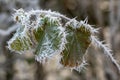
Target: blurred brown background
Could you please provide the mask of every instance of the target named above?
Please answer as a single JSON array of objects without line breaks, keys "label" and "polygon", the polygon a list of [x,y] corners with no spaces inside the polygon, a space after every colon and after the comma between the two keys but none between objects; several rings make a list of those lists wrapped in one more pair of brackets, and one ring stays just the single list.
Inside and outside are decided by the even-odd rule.
[{"label": "blurred brown background", "polygon": [[[32,9],[43,9],[47,10],[50,9],[53,11],[57,11],[67,16],[68,17],[73,18],[77,17],[77,20],[84,20],[87,16],[88,18],[89,24],[95,25],[96,28],[101,27],[99,35],[100,40],[105,40],[107,44],[108,43],[109,43],[112,50],[113,50],[114,56],[120,65],[120,0],[0,0],[0,29],[7,30],[9,27],[16,26],[16,22],[13,22],[12,15],[14,13],[13,9],[17,9],[22,8],[28,11]],[[90,47],[88,51],[87,58],[86,58],[89,65],[85,67],[87,68],[80,73],[76,71],[71,72],[70,70],[64,69],[57,69],[57,67],[55,63],[55,57],[51,62],[50,60],[50,64],[41,65],[39,62],[36,62],[32,53],[24,54],[20,55],[13,52],[11,52],[6,48],[7,44],[6,45],[7,42],[12,36],[14,32],[7,36],[0,35],[0,80],[120,80],[120,75],[118,71],[114,65],[103,53],[103,51]]]}]

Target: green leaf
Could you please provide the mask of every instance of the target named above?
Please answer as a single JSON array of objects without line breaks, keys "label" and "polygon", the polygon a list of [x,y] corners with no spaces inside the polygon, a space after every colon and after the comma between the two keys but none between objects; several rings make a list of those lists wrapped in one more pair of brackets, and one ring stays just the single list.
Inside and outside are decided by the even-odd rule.
[{"label": "green leaf", "polygon": [[25,51],[31,50],[35,50],[36,46],[37,48],[38,43],[41,38],[42,33],[43,35],[43,31],[42,27],[43,27],[45,22],[44,19],[44,18],[40,20],[40,23],[43,23],[40,25],[37,26],[39,27],[33,27],[35,26],[29,27],[30,26],[21,25],[21,27],[19,27],[14,35],[8,42],[8,48],[13,51],[20,53],[24,52]]},{"label": "green leaf", "polygon": [[87,49],[89,46],[91,42],[90,37],[91,34],[89,30],[87,29],[82,25],[78,27],[72,28],[75,27],[70,25],[68,26],[67,26],[66,30],[68,35],[66,37],[67,43],[65,48],[61,54],[62,55],[61,62],[60,62],[63,66],[68,67],[72,67],[70,68],[75,67],[76,67],[80,65],[81,64],[83,59],[83,55],[86,53]]},{"label": "green leaf", "polygon": [[18,29],[12,38],[8,43],[8,48],[12,50],[12,51],[21,52],[22,52],[31,48],[32,47],[32,43],[29,36],[30,35],[26,29],[25,30],[25,26],[22,26],[18,28]]},{"label": "green leaf", "polygon": [[43,35],[42,33],[42,38],[39,42],[39,44],[37,48],[35,54],[36,54],[36,58],[39,62],[40,61],[44,62],[45,59],[49,58],[56,53],[60,54],[59,53],[63,50],[61,50],[61,45],[63,48],[62,43],[65,42],[61,40],[64,38],[64,32],[65,34],[64,29],[61,25],[60,21],[58,19],[54,20],[51,16],[51,18],[47,18],[47,20],[46,25],[44,29],[45,29]]}]

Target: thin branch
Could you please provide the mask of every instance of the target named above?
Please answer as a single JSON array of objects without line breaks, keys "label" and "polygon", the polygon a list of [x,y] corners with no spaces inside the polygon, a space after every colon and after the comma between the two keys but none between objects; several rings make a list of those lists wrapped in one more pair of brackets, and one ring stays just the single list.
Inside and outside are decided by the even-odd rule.
[{"label": "thin branch", "polygon": [[5,36],[9,35],[10,33],[16,30],[16,29],[20,26],[16,24],[6,30],[4,30],[0,29],[0,35]]},{"label": "thin branch", "polygon": [[111,60],[115,65],[119,71],[120,73],[120,66],[117,62],[112,55],[111,51],[112,52],[111,48],[110,50],[107,45],[103,44],[103,42],[99,41],[95,36],[91,36],[92,43],[99,47],[100,48],[104,50],[104,54],[106,54]]},{"label": "thin branch", "polygon": [[31,12],[34,11],[32,12],[39,13],[48,14],[58,17],[60,17],[69,21],[70,20],[72,20],[70,18],[66,17],[66,16],[54,11],[53,13],[51,10],[46,11],[48,10],[34,10],[36,11],[33,10],[29,12]]}]

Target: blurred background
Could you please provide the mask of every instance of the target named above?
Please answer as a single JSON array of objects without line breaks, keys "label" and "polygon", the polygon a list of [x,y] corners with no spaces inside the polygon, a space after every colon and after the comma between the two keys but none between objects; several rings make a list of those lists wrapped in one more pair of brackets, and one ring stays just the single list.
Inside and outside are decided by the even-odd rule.
[{"label": "blurred background", "polygon": [[[88,18],[88,23],[92,25],[96,25],[93,27],[97,28],[101,27],[99,35],[100,40],[105,40],[107,44],[108,43],[114,54],[113,55],[120,65],[120,0],[0,0],[0,29],[6,30],[11,27],[13,26],[17,26],[15,22],[14,22],[12,18],[12,14],[14,13],[14,9],[24,8],[26,12],[32,9],[36,10],[37,9],[43,9],[47,10],[51,9],[53,11],[57,11],[67,16],[68,17],[73,18],[77,17],[77,20],[84,20],[87,16]],[[72,71],[62,68],[64,69],[57,69],[58,67],[55,63],[55,58],[49,62],[51,63],[43,65],[38,62],[35,61],[34,56],[32,53],[26,54],[22,54],[22,55],[11,52],[6,48],[7,44],[6,44],[9,39],[11,38],[14,33],[13,31],[12,33],[6,36],[0,34],[0,80],[120,80],[120,75],[114,64],[110,61],[110,59],[105,56],[102,51],[92,47],[89,48],[88,53],[86,57],[88,65],[87,65],[85,70],[82,70],[80,74],[76,71],[70,72]]]}]

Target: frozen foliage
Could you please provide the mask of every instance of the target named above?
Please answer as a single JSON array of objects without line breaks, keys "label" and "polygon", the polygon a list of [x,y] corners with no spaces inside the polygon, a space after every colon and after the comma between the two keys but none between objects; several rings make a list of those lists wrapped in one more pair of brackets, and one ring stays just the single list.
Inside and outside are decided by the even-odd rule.
[{"label": "frozen foliage", "polygon": [[1,49],[0,53],[4,52],[3,51],[2,47],[3,43],[5,40],[10,34],[11,33],[17,31],[15,30],[21,26],[17,24],[14,24],[14,23],[11,17],[13,16],[11,16],[13,13],[14,9],[17,9],[22,8],[26,10],[37,9],[39,9],[39,0],[0,0],[0,51]]},{"label": "frozen foliage", "polygon": [[87,24],[87,19],[84,21],[77,21],[75,18],[73,19],[68,18],[63,15],[59,13],[55,12],[40,10],[32,10],[28,12],[26,12],[22,9],[18,9],[20,10],[16,10],[16,12],[14,15],[14,20],[22,25],[17,29],[17,31],[14,35],[8,42],[8,48],[12,51],[14,51],[20,53],[25,53],[25,51],[32,50],[35,54],[36,60],[42,63],[44,63],[51,58],[56,54],[60,56],[61,56],[59,60],[58,58],[59,65],[63,67],[69,68],[72,70],[74,69],[78,71],[81,71],[87,63],[86,62],[84,59],[84,56],[86,53],[90,44],[94,44],[92,45],[97,46],[104,50],[104,53],[109,57],[119,70],[120,72],[120,67],[114,58],[112,57],[111,50],[105,45],[97,39],[96,40],[95,33],[99,32],[98,31],[98,29],[94,29],[91,25]]}]

